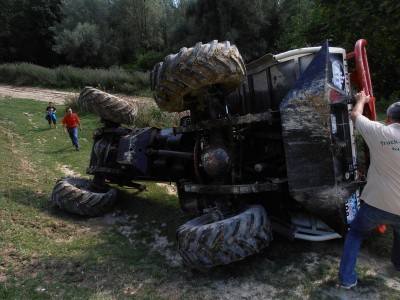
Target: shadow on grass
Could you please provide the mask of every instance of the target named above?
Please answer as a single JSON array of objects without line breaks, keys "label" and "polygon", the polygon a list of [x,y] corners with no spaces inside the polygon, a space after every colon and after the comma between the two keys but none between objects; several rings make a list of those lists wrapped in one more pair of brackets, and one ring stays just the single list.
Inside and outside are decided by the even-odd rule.
[{"label": "shadow on grass", "polygon": [[45,132],[53,129],[49,129],[48,126],[46,127],[35,127],[37,128],[33,127],[29,130],[31,131],[36,132]]},{"label": "shadow on grass", "polygon": [[[247,295],[269,299],[267,291],[275,290],[274,299],[293,298],[293,292],[303,294],[295,294],[301,299],[342,299],[336,290],[337,265],[343,241],[335,240],[319,243],[297,240],[293,242],[277,235],[269,248],[256,255],[246,258],[241,261],[200,271],[185,268],[182,264],[172,267],[164,255],[168,251],[174,255],[178,253],[174,238],[177,227],[187,221],[188,217],[180,212],[177,196],[167,194],[155,185],[153,191],[139,192],[135,190],[119,189],[119,200],[116,206],[108,215],[114,218],[123,215],[127,216],[112,224],[106,223],[106,217],[91,218],[70,214],[52,206],[49,195],[37,194],[27,190],[15,191],[19,203],[32,206],[55,220],[47,225],[34,226],[51,237],[52,253],[41,253],[39,260],[35,259],[24,268],[24,275],[17,275],[25,284],[25,290],[36,294],[38,285],[46,287],[43,293],[46,297],[89,298],[104,292],[111,293],[118,298],[125,298],[127,292],[134,297],[160,297],[160,293],[165,296],[173,290],[184,299],[188,295],[195,295],[201,298],[212,295],[242,297],[242,290],[248,289]],[[375,277],[365,276],[369,287],[361,294],[363,298],[342,298],[346,299],[384,299],[368,297],[372,294],[376,296],[376,291],[385,295],[389,295],[388,299],[397,299],[390,296],[395,293],[385,286],[381,286]],[[169,245],[158,249],[153,247],[161,237],[168,237]],[[35,278],[29,278],[30,274],[41,274]],[[30,193],[30,201],[25,198]]]},{"label": "shadow on grass", "polygon": [[43,151],[43,153],[48,154],[61,154],[67,152],[79,152],[77,151],[76,151],[75,146],[71,146],[73,145],[69,146],[65,146],[61,148],[49,151]]},{"label": "shadow on grass", "polygon": [[132,215],[137,216],[137,222],[143,226],[150,227],[154,225],[154,228],[159,228],[159,226],[163,226],[163,231],[166,232],[169,238],[175,239],[175,235],[176,229],[190,218],[180,210],[177,196],[166,194],[164,188],[157,187],[153,184],[148,185],[148,191],[139,191],[135,189],[126,190],[120,189],[118,192],[119,197],[118,208]]},{"label": "shadow on grass", "polygon": [[[148,199],[137,198],[138,194],[134,195],[128,202],[121,201],[110,214],[117,215],[122,208],[130,213],[140,215],[150,211],[154,212],[135,218],[126,219],[126,223],[107,224],[105,217],[92,218],[70,214],[51,205],[50,196],[23,189],[9,191],[12,196],[11,201],[24,205],[42,213],[35,212],[32,219],[32,210],[22,210],[14,205],[2,208],[10,212],[4,215],[14,216],[12,222],[14,228],[12,242],[8,247],[11,252],[4,251],[0,252],[6,261],[2,266],[9,271],[0,288],[0,299],[41,299],[45,298],[88,299],[103,293],[110,293],[123,300],[127,289],[139,290],[145,280],[149,284],[137,294],[144,296],[155,292],[158,280],[166,281],[181,274],[180,268],[171,266],[160,252],[148,242],[154,242],[153,230],[161,237],[167,235],[171,226],[161,226],[161,222],[171,222],[176,211],[173,206]],[[41,236],[40,243],[47,241],[41,250],[20,249],[17,245],[26,243],[23,236]],[[132,234],[126,235],[120,229],[132,227]],[[175,250],[175,246],[166,246],[160,251]],[[18,290],[19,282],[24,282],[24,288]]]},{"label": "shadow on grass", "polygon": [[333,280],[329,280],[317,285],[310,295],[310,299],[349,299],[362,300],[391,299],[399,299],[400,295],[398,291],[387,286],[385,282],[382,279],[369,275],[360,278],[358,285],[350,290],[348,290],[341,288],[338,282]]}]

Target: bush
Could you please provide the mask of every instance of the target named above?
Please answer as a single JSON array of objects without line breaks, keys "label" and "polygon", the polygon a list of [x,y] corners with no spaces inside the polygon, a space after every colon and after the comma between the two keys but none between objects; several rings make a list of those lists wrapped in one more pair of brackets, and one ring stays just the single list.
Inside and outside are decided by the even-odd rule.
[{"label": "bush", "polygon": [[107,69],[77,68],[70,66],[61,66],[54,69],[50,69],[27,63],[20,63],[18,64],[4,64],[0,65],[0,82],[16,85],[45,86],[43,87],[79,90],[86,86],[90,86],[112,93],[119,93],[134,94],[143,93],[143,91],[150,91],[149,77],[149,73],[136,71],[131,73],[119,67],[114,67]]},{"label": "bush", "polygon": [[376,108],[378,115],[379,113],[379,118],[384,120],[386,117],[386,112],[388,107],[393,103],[400,101],[400,91],[394,91],[389,97],[388,99],[378,99],[378,101],[376,103]]},{"label": "bush", "polygon": [[73,112],[75,112],[79,113],[83,112],[80,108],[78,104],[79,96],[78,94],[74,94],[67,96],[65,100],[64,99],[64,104],[65,104],[67,108],[72,108]]},{"label": "bush", "polygon": [[151,51],[139,56],[137,63],[137,68],[143,70],[152,70],[155,64],[164,60],[165,56],[165,54],[160,52]]},{"label": "bush", "polygon": [[9,63],[0,65],[0,82],[7,83],[17,85],[45,85],[52,86],[56,85],[56,78],[54,72],[50,69],[28,63]]},{"label": "bush", "polygon": [[175,127],[179,125],[181,114],[179,113],[168,113],[160,110],[156,104],[152,103],[138,103],[138,114],[135,120],[135,126],[140,127],[138,128],[149,127],[166,128]]}]

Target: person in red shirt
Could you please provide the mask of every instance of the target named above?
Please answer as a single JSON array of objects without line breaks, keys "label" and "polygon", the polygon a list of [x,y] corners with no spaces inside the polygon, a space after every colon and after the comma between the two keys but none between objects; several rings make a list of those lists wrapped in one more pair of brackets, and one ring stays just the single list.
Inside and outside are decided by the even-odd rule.
[{"label": "person in red shirt", "polygon": [[78,125],[81,132],[82,130],[80,120],[77,114],[73,113],[72,108],[68,107],[66,110],[66,115],[64,116],[62,121],[63,125],[63,129],[65,133],[68,131],[69,136],[71,139],[73,145],[76,149],[78,152],[80,147],[79,148],[78,129],[77,131]]}]

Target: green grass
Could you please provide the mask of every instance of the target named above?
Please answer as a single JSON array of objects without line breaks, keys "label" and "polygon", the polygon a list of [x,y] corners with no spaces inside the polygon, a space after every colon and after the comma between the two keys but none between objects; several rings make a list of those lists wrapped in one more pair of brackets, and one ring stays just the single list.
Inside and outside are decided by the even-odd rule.
[{"label": "green grass", "polygon": [[[216,299],[221,298],[306,299],[336,299],[326,298],[325,291],[331,289],[335,292],[336,276],[343,240],[336,240],[320,243],[297,241],[291,242],[277,236],[269,249],[260,254],[232,264],[211,269],[207,272],[198,272],[186,269],[180,263],[175,241],[175,230],[189,218],[180,212],[177,196],[167,194],[164,188],[152,183],[145,183],[149,190],[139,193],[133,189],[120,189],[120,201],[113,212],[105,217],[89,218],[71,215],[51,206],[51,193],[57,179],[64,176],[62,166],[84,178],[92,145],[92,132],[100,125],[97,117],[90,114],[80,114],[83,130],[79,134],[82,147],[80,152],[75,151],[68,137],[61,128],[49,130],[43,114],[46,103],[27,99],[0,99],[0,299]],[[370,266],[362,263],[359,268],[361,275],[368,283],[365,293],[380,295],[386,299],[397,299],[400,294],[369,274]],[[390,250],[390,234],[372,236],[365,242],[365,249],[371,252],[371,258],[387,257]],[[63,112],[65,107],[57,106],[58,111]]]}]

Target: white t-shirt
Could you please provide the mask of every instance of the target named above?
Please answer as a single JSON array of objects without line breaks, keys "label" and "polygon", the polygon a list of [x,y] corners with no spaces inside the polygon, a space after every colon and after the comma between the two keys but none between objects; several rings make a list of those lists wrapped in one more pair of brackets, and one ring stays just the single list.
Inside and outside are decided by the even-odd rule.
[{"label": "white t-shirt", "polygon": [[375,207],[395,214],[400,215],[400,123],[394,123],[387,126],[370,120],[364,116],[358,116],[355,123],[356,128],[362,135],[369,148],[371,162],[368,170],[367,179],[367,183],[361,195],[361,199],[370,205]]}]

